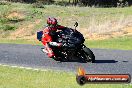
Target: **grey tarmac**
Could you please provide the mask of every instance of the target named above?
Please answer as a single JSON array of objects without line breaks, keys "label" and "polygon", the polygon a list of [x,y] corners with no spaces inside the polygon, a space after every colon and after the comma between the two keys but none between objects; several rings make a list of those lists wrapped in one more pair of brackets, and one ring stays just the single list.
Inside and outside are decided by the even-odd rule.
[{"label": "grey tarmac", "polygon": [[14,66],[21,66],[34,68],[43,69],[48,69],[65,71],[76,72],[78,67],[81,66],[85,69],[87,73],[97,74],[95,73],[103,74],[111,74],[109,73],[118,74],[128,74],[132,75],[132,50],[122,50],[104,49],[90,49],[94,52],[96,59],[95,63],[83,63],[79,62],[76,60],[74,60],[66,62],[59,62],[55,61],[52,59],[47,57],[47,55],[41,51],[41,48],[43,48],[43,46],[36,45],[18,44],[0,44],[0,64]]}]

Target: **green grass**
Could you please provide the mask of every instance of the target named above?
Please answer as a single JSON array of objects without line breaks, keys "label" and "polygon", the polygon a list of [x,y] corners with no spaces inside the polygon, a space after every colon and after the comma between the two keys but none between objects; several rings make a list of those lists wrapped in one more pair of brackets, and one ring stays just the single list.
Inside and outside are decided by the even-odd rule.
[{"label": "green grass", "polygon": [[[123,36],[125,37],[111,38],[113,39],[98,40],[87,40],[85,41],[85,45],[89,47],[90,48],[96,48],[109,49],[113,49],[128,50],[132,50],[132,36]],[[42,45],[41,42],[40,42],[37,40],[21,40],[23,39],[12,40],[8,39],[10,40],[4,39],[0,39],[0,43],[16,44],[27,44],[38,45]]]},{"label": "green grass", "polygon": [[114,38],[103,40],[99,40],[91,41],[93,40],[87,41],[85,43],[86,45],[91,48],[103,48],[107,49],[105,48],[110,49],[115,49],[128,50],[132,50],[132,36],[123,36],[125,37],[120,37]]},{"label": "green grass", "polygon": [[132,85],[128,84],[87,84],[83,86],[78,85],[76,82],[76,74],[68,72],[50,71],[52,70],[46,71],[36,71],[23,69],[7,67],[0,66],[0,88],[131,88],[132,86]]},{"label": "green grass", "polygon": [[[82,7],[66,6],[68,7],[62,6],[51,5],[47,5],[43,6],[46,8],[33,8],[32,4],[13,3],[12,3],[10,4],[12,5],[0,5],[0,17],[5,18],[2,16],[5,16],[9,14],[13,11],[18,11],[16,12],[23,13],[25,16],[24,21],[16,23],[15,24],[15,25],[20,26],[23,24],[27,24],[31,22],[32,22],[37,19],[41,19],[41,23],[42,21],[43,23],[40,28],[46,23],[46,18],[50,16],[57,17],[59,19],[59,23],[66,26],[73,26],[75,21],[78,21],[80,26],[80,27],[87,28],[89,27],[90,23],[90,22],[93,18],[97,24],[98,24],[102,23],[106,21],[113,20],[113,21],[118,20],[124,15],[124,18],[132,15],[132,7],[118,8],[98,8]],[[35,30],[37,30],[36,27]]]},{"label": "green grass", "polygon": [[73,26],[74,22],[77,21],[79,22],[80,27],[84,28],[88,28],[90,26],[90,22],[93,18],[94,19],[96,23],[96,20],[98,24],[100,24],[106,21],[111,20],[119,20],[122,16],[123,14],[126,17],[132,15],[132,7],[120,8],[97,8],[81,7],[69,7],[59,6],[52,5],[48,6],[45,6],[45,10],[43,12],[50,16],[60,17],[59,18],[61,19],[60,23],[67,26]]},{"label": "green grass", "polygon": [[[38,30],[42,29],[42,27],[46,25],[46,21],[47,17],[52,16],[50,17],[55,17],[59,20],[59,24],[69,27],[75,28],[73,26],[76,21],[78,21],[79,25],[78,29],[88,29],[89,27],[93,27],[93,29],[92,30],[90,29],[89,31],[95,31],[93,24],[94,25],[104,24],[104,23],[109,21],[112,22],[118,22],[123,16],[123,19],[132,16],[132,7],[118,8],[98,8],[82,7],[66,6],[68,7],[56,5],[44,5],[44,8],[33,8],[33,5],[31,4],[13,3],[8,4],[10,5],[0,5],[0,34],[1,32],[0,38],[10,37],[10,34],[15,31],[15,30],[24,28],[31,31],[26,34],[26,30],[22,35],[24,35],[24,37],[26,37],[25,35],[31,35],[35,34]],[[18,17],[11,18],[7,18],[8,15],[12,13],[13,12],[18,12],[19,14],[25,16],[21,19]],[[39,24],[35,24],[34,22],[39,19],[40,21],[40,23]],[[31,29],[27,27],[31,24],[35,25]],[[10,32],[5,32],[8,31]],[[98,33],[98,30],[97,31]]]},{"label": "green grass", "polygon": [[[69,27],[73,27],[74,24],[77,20],[79,24],[79,29],[87,29],[93,25],[97,26],[95,25],[103,24],[108,21],[113,22],[119,21],[123,16],[124,20],[126,18],[132,16],[132,7],[118,8],[98,8],[82,7],[66,6],[68,7],[56,5],[44,5],[44,8],[33,8],[33,5],[31,4],[13,3],[10,3],[10,5],[0,5],[0,32],[1,32],[3,36],[4,34],[10,36],[10,33],[14,32],[14,30],[23,28],[24,27],[28,29],[26,30],[30,30],[27,26],[31,24],[34,24],[34,27],[32,29],[32,33],[28,33],[30,34],[28,35],[37,33],[35,32],[41,29],[45,24],[46,26],[46,21],[47,17],[51,16],[52,17],[56,17],[59,21],[60,24]],[[11,18],[7,18],[8,15],[12,13],[13,12],[18,12],[19,14],[25,16],[21,19],[18,17]],[[35,25],[34,22],[39,19],[40,21],[40,23]],[[8,34],[6,34],[6,32],[1,30],[7,30],[12,31]],[[91,23],[94,21],[96,23]],[[2,37],[1,35],[0,37]],[[94,29],[93,30],[94,32]],[[26,31],[25,32],[26,34]]]},{"label": "green grass", "polygon": [[1,40],[0,38],[0,43],[4,43],[13,44],[25,44],[38,45],[42,45],[41,42],[40,42],[37,40],[30,40],[18,39],[15,40],[3,38]]}]

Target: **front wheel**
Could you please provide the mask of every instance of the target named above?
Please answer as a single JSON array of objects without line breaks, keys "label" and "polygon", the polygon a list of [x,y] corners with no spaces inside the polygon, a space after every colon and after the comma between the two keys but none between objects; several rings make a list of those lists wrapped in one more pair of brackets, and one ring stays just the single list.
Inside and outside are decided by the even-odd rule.
[{"label": "front wheel", "polygon": [[83,51],[83,55],[84,55],[86,59],[84,59],[88,62],[90,62],[94,63],[95,61],[95,56],[91,50],[85,46],[83,48],[84,53]]}]

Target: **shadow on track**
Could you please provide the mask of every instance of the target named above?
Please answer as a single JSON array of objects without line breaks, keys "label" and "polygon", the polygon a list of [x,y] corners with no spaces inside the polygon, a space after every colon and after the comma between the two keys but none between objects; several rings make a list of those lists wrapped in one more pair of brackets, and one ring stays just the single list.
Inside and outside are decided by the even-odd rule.
[{"label": "shadow on track", "polygon": [[[90,62],[85,62],[80,59],[80,58],[75,57],[73,58],[69,58],[71,59],[60,61],[63,62],[72,62],[85,63],[92,63]],[[119,61],[113,60],[95,60],[95,63],[117,63]]]},{"label": "shadow on track", "polygon": [[[87,63],[79,58],[75,57],[72,58],[67,59],[60,61],[63,62],[74,62],[83,63]],[[89,63],[90,63],[90,62],[89,61]]]},{"label": "shadow on track", "polygon": [[68,60],[64,60],[60,62],[76,62],[80,63],[84,63],[86,62],[82,62],[82,61],[78,59],[73,59],[75,60],[72,59]]},{"label": "shadow on track", "polygon": [[[111,60],[95,60],[95,63],[117,63],[119,61]],[[81,63],[85,63],[87,62],[83,62],[80,60],[69,60],[67,61],[61,61],[64,62],[76,62]],[[92,62],[88,62],[86,63],[90,63]]]},{"label": "shadow on track", "polygon": [[95,63],[117,63],[119,61],[111,60],[96,60]]}]

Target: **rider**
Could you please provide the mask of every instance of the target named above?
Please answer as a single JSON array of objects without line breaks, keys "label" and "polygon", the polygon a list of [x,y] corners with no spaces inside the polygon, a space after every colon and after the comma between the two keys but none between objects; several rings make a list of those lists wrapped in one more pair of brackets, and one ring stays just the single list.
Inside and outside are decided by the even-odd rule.
[{"label": "rider", "polygon": [[63,45],[60,43],[55,42],[53,43],[53,39],[55,38],[56,31],[58,30],[62,30],[66,27],[60,25],[59,26],[56,18],[48,18],[47,21],[47,25],[43,30],[42,42],[45,47],[46,48],[42,50],[48,54],[48,57],[52,58],[53,56],[54,58],[54,53],[52,49],[53,48],[50,48],[49,44],[53,44],[54,44],[59,47]]}]

